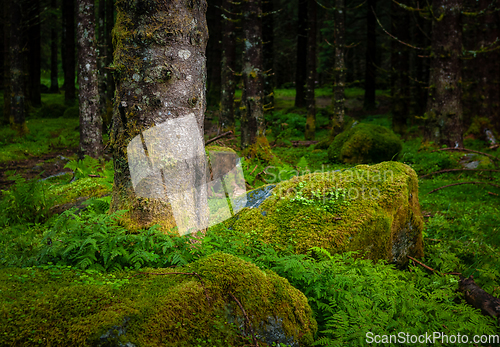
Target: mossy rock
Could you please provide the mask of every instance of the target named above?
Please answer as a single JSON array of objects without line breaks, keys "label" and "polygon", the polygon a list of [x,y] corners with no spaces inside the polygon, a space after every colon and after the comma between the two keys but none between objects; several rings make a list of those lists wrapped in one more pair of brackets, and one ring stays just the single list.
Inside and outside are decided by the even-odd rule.
[{"label": "mossy rock", "polygon": [[359,123],[354,123],[351,127],[342,132],[341,134],[337,135],[328,149],[328,157],[330,161],[338,163],[354,164],[367,163],[375,163],[392,160],[402,151],[402,141],[392,131],[385,127],[371,124]]},{"label": "mossy rock", "polygon": [[280,343],[295,346],[309,346],[317,329],[317,325],[306,297],[285,279],[270,271],[262,271],[254,265],[229,254],[217,253],[181,268],[171,269],[147,269],[143,272],[129,271],[116,274],[101,275],[90,272],[51,266],[24,269],[6,268],[0,270],[0,345],[19,346],[142,346],[242,346],[250,343],[249,333],[245,333],[245,317],[239,305],[243,307],[255,334],[261,339],[260,346],[269,346]]},{"label": "mossy rock", "polygon": [[356,251],[362,256],[375,260],[382,259],[402,267],[408,262],[407,255],[415,257],[423,257],[423,243],[422,239],[423,221],[418,200],[418,178],[413,168],[398,162],[385,162],[372,166],[360,165],[348,170],[311,174],[294,178],[280,183],[272,189],[273,195],[268,197],[254,208],[245,208],[234,217],[212,228],[216,232],[225,232],[240,233],[263,241],[283,250],[292,245],[297,253],[308,253],[312,247],[321,247],[333,253]]},{"label": "mossy rock", "polygon": [[35,118],[59,118],[63,116],[67,108],[67,106],[60,104],[55,103],[51,104],[46,104],[36,111],[35,115]]},{"label": "mossy rock", "polygon": [[79,106],[74,106],[66,109],[63,115],[63,118],[74,119],[78,119],[79,117]]}]

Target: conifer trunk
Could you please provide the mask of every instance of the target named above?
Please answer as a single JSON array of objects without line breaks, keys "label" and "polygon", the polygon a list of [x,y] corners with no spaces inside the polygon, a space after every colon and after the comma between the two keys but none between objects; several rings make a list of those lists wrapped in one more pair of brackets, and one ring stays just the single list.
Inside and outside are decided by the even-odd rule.
[{"label": "conifer trunk", "polygon": [[32,106],[37,107],[41,107],[41,91],[40,87],[41,83],[41,30],[40,7],[40,0],[32,0],[26,1],[20,3],[24,7],[28,7],[28,17],[23,23],[28,26],[27,31],[28,46],[27,57],[29,77],[27,93]]},{"label": "conifer trunk", "polygon": [[10,0],[10,57],[11,61],[10,68],[11,93],[10,104],[10,123],[12,128],[17,131],[18,135],[22,136],[28,132],[25,119],[24,68],[21,46],[22,38],[21,32],[22,18],[21,4],[19,2]]},{"label": "conifer trunk", "polygon": [[57,0],[51,0],[51,9],[52,13],[51,18],[51,63],[50,67],[51,69],[51,84],[49,89],[51,93],[59,93],[58,76],[58,36],[57,32],[58,32],[56,24],[57,22],[57,17],[55,13],[57,10]]},{"label": "conifer trunk", "polygon": [[377,0],[367,0],[368,7],[367,12],[367,43],[366,56],[365,81],[364,108],[368,110],[374,109],[376,105],[376,100],[375,96],[376,88],[376,55],[377,51],[376,42],[376,20],[374,12],[376,9]]},{"label": "conifer trunk", "polygon": [[3,51],[4,59],[4,90],[3,97],[4,101],[3,114],[3,122],[8,125],[10,122],[11,106],[10,108],[11,92],[11,68],[10,49],[11,45],[10,38],[10,5],[11,1],[6,1],[1,5],[3,6],[4,20],[3,24],[4,30],[3,44],[4,52]]},{"label": "conifer trunk", "polygon": [[345,54],[345,0],[336,0],[335,5],[335,60],[334,77],[335,77],[333,106],[334,110],[334,115],[332,131],[334,136],[340,132],[343,126],[345,113],[345,83],[346,77]]},{"label": "conifer trunk", "polygon": [[262,32],[262,13],[261,0],[247,0],[243,3],[244,29],[244,44],[242,72],[244,85],[244,90],[242,100],[242,105],[244,108],[241,118],[241,147],[245,148],[252,144],[256,143],[257,138],[265,136],[265,127],[263,109],[263,77],[262,73],[263,69]]},{"label": "conifer trunk", "polygon": [[315,140],[316,117],[315,94],[316,70],[316,24],[317,26],[316,20],[317,6],[315,0],[308,0],[308,51],[307,78],[307,113],[305,133],[305,140]]},{"label": "conifer trunk", "polygon": [[64,0],[62,3],[62,12],[64,28],[63,27],[64,37],[62,54],[64,73],[64,79],[65,101],[67,104],[71,104],[75,101],[76,95],[75,80],[76,74],[75,70],[76,66],[75,59],[75,0]]},{"label": "conifer trunk", "polygon": [[77,33],[78,55],[79,92],[80,146],[79,151],[81,157],[88,155],[95,158],[101,157],[103,152],[102,137],[102,120],[99,108],[99,96],[97,75],[98,75],[95,30],[94,0],[77,0]]},{"label": "conifer trunk", "polygon": [[[180,233],[187,233],[191,227],[206,225],[206,191],[193,192],[192,188],[199,188],[206,184],[206,171],[203,147],[203,128],[205,107],[206,58],[205,53],[208,35],[205,17],[207,6],[206,0],[189,1],[179,0],[166,1],[154,0],[138,2],[123,0],[116,0],[117,18],[114,30],[114,74],[116,88],[111,139],[115,171],[111,210],[129,210],[122,218],[122,223],[130,230],[137,230],[159,224],[166,231],[177,225]],[[187,206],[182,216],[176,215],[178,205]],[[173,195],[167,188],[174,185],[177,189]],[[172,168],[176,171],[175,177],[168,175]],[[169,127],[173,124],[178,124],[173,130]],[[179,158],[184,153],[185,157]]]},{"label": "conifer trunk", "polygon": [[224,0],[222,11],[224,15],[223,20],[222,49],[221,78],[221,93],[220,124],[223,131],[234,129],[235,120],[234,117],[234,96],[236,85],[235,76],[234,74],[236,66],[236,32],[235,19],[230,17],[234,10],[234,7],[231,0]]},{"label": "conifer trunk", "polygon": [[296,67],[295,86],[296,90],[295,103],[295,107],[305,107],[306,103],[306,96],[304,86],[306,82],[307,62],[307,28],[308,20],[307,16],[308,0],[298,0],[298,21],[297,44],[297,56]]},{"label": "conifer trunk", "polygon": [[[106,48],[106,67],[110,67],[113,62],[113,51],[112,30],[114,26],[114,0],[106,0],[106,21],[105,26]],[[114,96],[115,85],[113,77],[113,74],[106,70],[106,83],[107,103],[107,107],[111,107]]]},{"label": "conifer trunk", "polygon": [[463,109],[461,97],[462,93],[461,81],[462,77],[462,64],[460,58],[462,54],[462,33],[461,20],[462,0],[433,0],[433,11],[435,18],[433,22],[431,70],[429,88],[429,97],[425,117],[427,121],[426,128],[426,139],[453,147],[457,146],[462,147],[463,143],[462,133]]}]

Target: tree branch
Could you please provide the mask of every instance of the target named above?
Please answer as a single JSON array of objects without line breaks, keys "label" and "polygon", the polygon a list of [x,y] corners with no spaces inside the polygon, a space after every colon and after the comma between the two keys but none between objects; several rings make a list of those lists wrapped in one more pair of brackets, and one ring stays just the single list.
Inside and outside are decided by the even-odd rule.
[{"label": "tree branch", "polygon": [[485,184],[494,186],[498,188],[500,188],[500,185],[488,182],[481,182],[474,181],[470,182],[464,182],[456,183],[448,185],[443,186],[435,189],[429,192],[428,194],[430,194],[437,191],[448,187],[460,185],[469,184]]}]

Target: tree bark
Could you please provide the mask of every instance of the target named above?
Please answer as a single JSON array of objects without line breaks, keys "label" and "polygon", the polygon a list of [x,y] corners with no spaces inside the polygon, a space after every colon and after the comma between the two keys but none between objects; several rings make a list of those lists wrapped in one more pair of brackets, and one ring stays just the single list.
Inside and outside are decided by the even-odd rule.
[{"label": "tree bark", "polygon": [[498,324],[500,324],[500,299],[493,296],[485,291],[474,282],[472,275],[468,278],[464,278],[461,276],[459,283],[459,291],[463,293],[466,300],[468,304],[476,308],[481,310],[482,314],[486,316],[490,316],[497,320]]},{"label": "tree bark", "polygon": [[273,0],[268,0],[263,2],[263,43],[264,85],[264,108],[266,111],[274,109],[274,90],[275,86],[274,65],[274,17],[275,17]]},{"label": "tree bark", "polygon": [[235,19],[230,17],[234,10],[234,7],[231,0],[224,0],[223,7],[223,23],[222,46],[221,81],[221,94],[220,123],[222,131],[234,130],[235,119],[234,118],[234,96],[236,85],[235,77],[234,73],[236,68],[236,38],[235,29],[236,31]]},{"label": "tree bark", "polygon": [[221,35],[222,29],[222,19],[220,7],[222,5],[221,0],[212,0],[208,2],[207,17],[207,23],[210,35],[207,45],[207,104],[209,107],[214,106],[220,107],[221,85],[221,71],[222,49],[221,41],[222,39]]},{"label": "tree bark", "polygon": [[3,114],[3,121],[6,125],[10,123],[11,108],[10,104],[11,92],[11,68],[10,49],[11,45],[10,38],[10,1],[4,1],[4,3],[2,4],[4,12],[4,20],[3,24],[4,30],[3,44],[4,52],[3,50],[4,62],[4,80],[3,97],[4,101]]},{"label": "tree bark", "polygon": [[50,66],[51,70],[51,84],[49,89],[51,93],[59,93],[58,76],[58,50],[57,17],[56,13],[57,9],[57,0],[51,0],[51,10],[52,12],[50,17],[51,23],[50,22],[51,28],[51,62]]},{"label": "tree bark", "polygon": [[307,16],[308,0],[298,0],[298,21],[297,44],[297,56],[296,69],[295,84],[296,90],[295,107],[305,107],[306,103],[306,98],[304,86],[306,82],[307,60],[307,28],[308,20]]},{"label": "tree bark", "polygon": [[205,51],[208,35],[205,17],[207,6],[206,0],[189,1],[179,0],[166,1],[152,0],[138,3],[124,0],[117,0],[117,19],[113,33],[115,46],[114,61],[116,89],[111,138],[115,171],[111,210],[129,210],[122,218],[122,223],[130,230],[137,230],[159,224],[164,232],[176,226],[181,234],[203,228],[208,217],[206,207],[206,175],[205,156],[203,144],[203,130],[205,103],[206,62]]},{"label": "tree bark", "polygon": [[335,5],[335,59],[334,76],[335,80],[334,87],[334,97],[333,101],[334,115],[332,131],[333,137],[340,133],[344,123],[345,109],[345,83],[346,77],[345,54],[345,0],[336,0]]},{"label": "tree bark", "polygon": [[[114,4],[114,0],[106,0],[106,21],[105,25],[106,49],[106,67],[110,67],[113,63],[113,49],[112,32],[115,22],[114,12],[115,10]],[[115,84],[114,82],[113,75],[110,71],[106,70],[106,84],[107,102],[110,104],[106,107],[111,107],[114,97]]]},{"label": "tree bark", "polygon": [[23,3],[28,6],[28,16],[26,23],[28,27],[27,31],[28,39],[28,71],[29,75],[28,90],[29,99],[33,107],[41,107],[41,91],[40,87],[41,81],[41,30],[40,7],[40,0],[30,0]]},{"label": "tree bark", "polygon": [[21,49],[22,37],[21,29],[22,25],[22,16],[21,5],[18,1],[11,0],[10,5],[10,57],[11,61],[10,68],[11,83],[10,116],[10,123],[12,128],[17,131],[18,135],[23,136],[28,132],[25,119],[24,69],[22,53]]},{"label": "tree bark", "polygon": [[102,138],[102,119],[99,110],[99,96],[97,75],[98,71],[97,66],[97,58],[95,30],[94,0],[77,0],[76,14],[77,22],[78,65],[79,83],[79,97],[80,141],[79,156],[89,155],[94,158],[98,158],[102,156],[103,151]]},{"label": "tree bark", "polygon": [[[392,112],[392,127],[393,131],[399,134],[405,134],[407,127],[407,121],[409,113],[410,101],[409,76],[410,64],[410,59],[408,47],[392,39],[391,44],[391,57],[392,73],[391,80]],[[403,42],[410,42],[410,32],[409,28],[410,19],[409,12],[393,1],[391,6],[392,14],[392,34]],[[405,1],[402,0],[401,4],[405,5]]]},{"label": "tree bark", "polygon": [[98,73],[97,77],[98,81],[99,103],[99,112],[104,123],[106,111],[106,72],[105,68],[106,50],[106,36],[105,38],[106,30],[105,24],[106,16],[106,0],[101,0],[98,2],[96,24],[95,28],[96,34],[97,65]]},{"label": "tree bark", "polygon": [[242,103],[244,110],[241,117],[241,147],[245,148],[257,142],[257,138],[265,136],[265,127],[263,111],[263,78],[262,73],[263,67],[262,44],[262,15],[261,0],[248,0],[243,3],[244,29],[244,42],[242,74],[243,75],[244,89]]},{"label": "tree bark", "polygon": [[374,12],[376,9],[377,0],[368,0],[367,21],[367,43],[366,56],[365,81],[364,108],[368,110],[374,109],[376,105],[375,95],[376,89],[376,56],[377,52],[376,47],[376,20]]},{"label": "tree bark", "polygon": [[429,95],[426,114],[426,138],[437,143],[445,144],[451,147],[463,147],[463,133],[462,124],[463,110],[461,96],[462,64],[460,59],[462,51],[462,35],[461,18],[462,0],[434,0],[433,5],[433,13],[435,17],[433,24],[431,69],[429,87]]},{"label": "tree bark", "polygon": [[317,9],[316,0],[308,0],[308,46],[307,83],[307,113],[305,133],[305,140],[315,140],[316,116],[315,95],[316,71],[316,37],[317,32],[316,27],[317,23],[316,18]]},{"label": "tree bark", "polygon": [[64,71],[64,78],[65,100],[66,104],[73,104],[76,97],[76,92],[75,83],[76,73],[75,69],[76,65],[75,58],[75,0],[64,0],[62,3],[62,13],[64,21],[64,40],[62,52]]}]

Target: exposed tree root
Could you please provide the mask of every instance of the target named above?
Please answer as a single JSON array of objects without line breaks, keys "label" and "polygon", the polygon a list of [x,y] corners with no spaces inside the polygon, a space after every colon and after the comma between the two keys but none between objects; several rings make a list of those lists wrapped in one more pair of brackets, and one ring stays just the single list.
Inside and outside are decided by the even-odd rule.
[{"label": "exposed tree root", "polygon": [[230,295],[236,302],[240,308],[244,316],[246,325],[249,329],[252,336],[252,339],[255,347],[259,347],[258,341],[257,340],[255,336],[255,334],[248,317],[244,308],[238,299],[230,292]]},{"label": "exposed tree root", "polygon": [[485,291],[476,284],[471,275],[469,278],[463,278],[462,275],[459,284],[459,291],[463,293],[467,303],[476,308],[480,309],[483,315],[490,316],[496,319],[499,325],[500,323],[500,299],[494,297],[490,294]]},{"label": "exposed tree root", "polygon": [[227,131],[229,132],[226,132],[209,140],[208,139],[205,143],[205,146],[219,139],[228,135],[233,134],[233,132],[231,131]]},{"label": "exposed tree root", "polygon": [[467,169],[463,168],[465,169],[448,169],[436,171],[425,175],[420,176],[419,178],[423,178],[436,174],[444,173],[449,172],[461,172],[465,171],[480,172],[500,172],[500,170],[478,169]]}]

